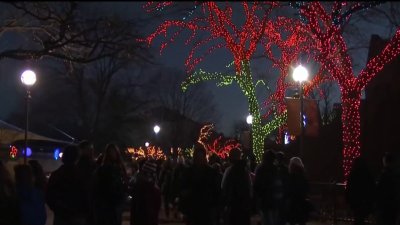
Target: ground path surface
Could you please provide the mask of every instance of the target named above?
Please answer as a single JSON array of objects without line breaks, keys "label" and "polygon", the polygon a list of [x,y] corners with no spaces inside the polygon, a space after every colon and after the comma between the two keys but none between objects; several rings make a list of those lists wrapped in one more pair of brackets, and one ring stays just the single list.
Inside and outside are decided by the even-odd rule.
[{"label": "ground path surface", "polygon": [[[160,217],[160,221],[159,225],[185,225],[183,222],[171,219],[166,219],[161,212]],[[335,224],[331,221],[324,221],[326,222],[318,221],[311,221],[307,223],[307,225],[351,225],[351,223],[349,222],[338,222]],[[46,225],[53,225],[53,215],[52,211],[48,209],[47,212],[47,220]],[[123,217],[123,224],[121,225],[130,225],[130,213],[128,212],[124,212]],[[252,219],[252,224],[250,225],[258,225],[260,220],[258,216],[253,216]]]}]

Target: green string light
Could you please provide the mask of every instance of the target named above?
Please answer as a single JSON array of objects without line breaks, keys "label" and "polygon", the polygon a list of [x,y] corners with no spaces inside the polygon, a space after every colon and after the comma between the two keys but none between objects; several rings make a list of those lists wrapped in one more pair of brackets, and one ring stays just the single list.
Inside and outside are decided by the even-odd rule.
[{"label": "green string light", "polygon": [[242,61],[242,70],[236,73],[236,75],[231,75],[215,72],[211,73],[200,69],[199,71],[195,72],[186,79],[181,85],[183,91],[186,91],[189,86],[204,81],[208,81],[215,80],[217,87],[231,85],[235,80],[236,82],[247,99],[249,104],[249,113],[253,116],[252,129],[252,138],[253,150],[257,162],[261,162],[263,151],[264,153],[264,138],[285,123],[287,117],[286,110],[282,115],[277,115],[275,119],[262,126],[260,109],[258,101],[257,102],[255,87],[260,83],[265,85],[264,81],[260,80],[255,84],[253,82],[250,66],[250,61]]}]

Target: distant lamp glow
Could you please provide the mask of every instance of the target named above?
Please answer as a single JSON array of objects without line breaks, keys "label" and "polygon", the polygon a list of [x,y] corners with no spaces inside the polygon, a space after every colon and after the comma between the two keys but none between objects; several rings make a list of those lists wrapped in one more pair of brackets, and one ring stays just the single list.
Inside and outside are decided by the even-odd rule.
[{"label": "distant lamp glow", "polygon": [[[27,147],[26,156],[29,157],[32,155],[32,151],[30,147]],[[24,150],[23,148],[22,153],[25,154],[25,149]]]},{"label": "distant lamp glow", "polygon": [[161,126],[155,125],[153,129],[153,132],[154,130],[155,134],[158,134],[159,133],[161,128],[159,127]]},{"label": "distant lamp glow", "polygon": [[301,65],[300,65],[296,67],[293,72],[293,77],[294,81],[299,82],[303,82],[307,80],[308,78],[308,74],[309,76],[307,69]]},{"label": "distant lamp glow", "polygon": [[23,72],[21,76],[21,80],[23,84],[27,86],[31,86],[35,84],[36,80],[36,75],[33,71],[29,70],[27,70]]},{"label": "distant lamp glow", "polygon": [[54,152],[53,156],[55,160],[57,160],[62,157],[60,157],[60,153],[61,153],[59,148],[56,148],[54,151]]},{"label": "distant lamp glow", "polygon": [[307,119],[305,115],[303,115],[303,125],[305,128],[306,124]]},{"label": "distant lamp glow", "polygon": [[253,119],[252,115],[248,115],[246,119],[247,124],[252,124]]},{"label": "distant lamp glow", "polygon": [[63,152],[60,152],[59,154],[59,158],[62,158],[63,154]]},{"label": "distant lamp glow", "polygon": [[284,144],[286,145],[290,143],[290,136],[286,130],[284,138]]},{"label": "distant lamp glow", "polygon": [[145,142],[145,147],[149,147],[149,142]]}]

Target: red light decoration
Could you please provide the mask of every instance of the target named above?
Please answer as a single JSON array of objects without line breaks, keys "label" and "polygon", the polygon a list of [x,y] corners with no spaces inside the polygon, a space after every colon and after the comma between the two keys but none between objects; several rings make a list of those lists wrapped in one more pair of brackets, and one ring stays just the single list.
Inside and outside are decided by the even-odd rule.
[{"label": "red light decoration", "polygon": [[143,7],[146,11],[147,12],[152,12],[156,10],[158,11],[162,11],[164,8],[169,6],[173,4],[173,1],[168,1],[160,2],[148,1]]},{"label": "red light decoration", "polygon": [[15,159],[16,158],[18,153],[18,149],[14,146],[11,146],[10,149],[9,154],[10,158]]},{"label": "red light decoration", "polygon": [[207,151],[209,155],[214,154],[213,153],[224,159],[229,156],[229,153],[231,149],[236,148],[240,148],[241,146],[242,145],[235,140],[231,139],[226,140],[221,136],[219,136],[213,140],[212,136],[213,136],[214,129],[214,125],[212,124],[207,124],[202,127],[200,131],[200,134],[198,139],[198,143],[202,144]]},{"label": "red light decoration", "polygon": [[228,156],[229,158],[229,153],[232,149],[241,147],[241,144],[237,142],[238,141],[231,139],[223,141],[222,136],[220,136],[211,143],[213,144],[207,145],[209,152],[210,153],[208,154],[213,153],[217,155],[223,159],[226,159]]},{"label": "red light decoration", "polygon": [[[289,71],[292,64],[298,60],[300,54],[306,52],[310,53],[310,47],[308,34],[301,29],[301,22],[294,19],[280,17],[275,21],[268,21],[267,30],[270,35],[266,38],[262,40],[264,42],[265,53],[268,59],[272,61],[274,67],[278,69],[281,75],[278,79],[277,84],[277,88],[274,94],[273,94],[264,102],[264,106],[270,108],[263,117],[266,118],[275,113],[282,114],[286,109],[286,107],[283,100],[285,96],[285,92],[287,88],[296,86],[295,82],[287,82],[287,76],[289,76]],[[281,54],[277,56],[273,53],[273,47],[277,47],[281,50]],[[283,33],[289,33],[289,35],[285,41],[281,37]]]},{"label": "red light decoration", "polygon": [[[162,35],[166,37],[168,30],[174,27],[179,29],[171,35],[169,40],[161,44],[160,53],[170,43],[174,42],[175,38],[186,29],[192,33],[184,43],[189,44],[200,31],[209,33],[209,37],[203,39],[195,44],[186,60],[185,64],[188,74],[192,72],[198,63],[202,62],[204,57],[210,54],[216,50],[223,47],[229,50],[233,57],[236,70],[240,75],[241,69],[242,61],[249,61],[261,39],[265,33],[264,29],[269,15],[273,8],[277,7],[279,3],[270,2],[266,3],[258,2],[252,3],[250,7],[248,2],[241,2],[245,13],[246,19],[241,28],[237,27],[232,20],[232,6],[225,4],[223,9],[219,8],[216,2],[202,2],[201,6],[204,17],[197,17],[188,21],[176,20],[171,20],[165,21],[151,34],[146,39],[147,43],[151,44],[155,37]],[[195,56],[196,52],[200,50],[200,47],[208,44],[213,41],[223,41],[210,47],[200,56]],[[145,4],[145,8],[152,6],[156,8],[167,5],[171,6],[173,3],[158,3],[155,7],[153,2]],[[259,13],[263,15],[260,19]],[[270,8],[265,8],[267,4]]]},{"label": "red light decoration", "polygon": [[[394,36],[380,54],[369,60],[366,66],[357,77],[353,74],[351,58],[347,52],[347,47],[342,33],[341,24],[350,19],[351,13],[361,9],[365,6],[365,3],[353,3],[344,4],[340,2],[336,2],[332,13],[328,13],[320,2],[310,2],[299,6],[301,15],[308,21],[303,25],[303,29],[309,31],[316,42],[316,47],[319,53],[315,58],[322,66],[324,70],[328,71],[333,80],[337,82],[340,88],[342,104],[343,163],[344,177],[346,181],[354,159],[360,155],[360,107],[361,91],[370,81],[374,77],[382,70],[385,65],[389,63],[400,54],[400,29],[398,29]],[[344,6],[349,8],[345,14],[338,14]]]},{"label": "red light decoration", "polygon": [[[235,81],[247,98],[249,105],[249,113],[253,116],[252,133],[253,150],[257,161],[261,161],[265,136],[274,129],[282,125],[285,110],[283,102],[283,95],[287,85],[280,85],[279,93],[272,97],[274,103],[279,105],[271,107],[271,115],[280,118],[272,122],[273,126],[269,123],[262,126],[260,108],[255,91],[255,83],[251,70],[251,60],[258,47],[264,47],[266,55],[272,58],[275,67],[281,68],[281,76],[286,76],[289,67],[302,51],[311,46],[306,44],[310,39],[307,33],[301,30],[300,22],[293,19],[281,17],[276,18],[271,12],[280,6],[279,2],[240,2],[244,16],[243,23],[239,26],[233,22],[233,9],[230,2],[195,2],[195,6],[200,9],[200,16],[195,17],[164,21],[159,27],[144,40],[150,45],[157,36],[164,36],[167,40],[161,43],[160,55],[164,48],[175,41],[177,37],[185,31],[190,32],[184,44],[194,43],[185,62],[186,69],[189,76],[184,86],[205,80],[216,80],[221,85],[227,85]],[[202,72],[192,74],[197,65],[203,61],[210,54],[221,48],[228,50],[231,55],[235,71],[235,75],[213,74]],[[149,2],[145,6],[150,12],[168,6],[172,6],[172,2],[162,3]],[[280,59],[276,58],[272,52],[273,47],[279,48],[282,55]],[[200,41],[193,41],[200,35]],[[285,34],[288,30],[290,35]],[[299,24],[299,26],[292,25]]]},{"label": "red light decoration", "polygon": [[205,124],[200,130],[199,138],[198,138],[197,142],[203,145],[204,148],[207,149],[207,143],[213,131],[214,127],[214,125],[212,124]]},{"label": "red light decoration", "polygon": [[143,147],[135,148],[131,147],[127,149],[128,153],[130,153],[134,159],[142,158],[146,158],[146,157],[158,160],[159,159],[166,159],[166,156],[160,147],[152,146],[148,146],[148,147],[141,148]]}]

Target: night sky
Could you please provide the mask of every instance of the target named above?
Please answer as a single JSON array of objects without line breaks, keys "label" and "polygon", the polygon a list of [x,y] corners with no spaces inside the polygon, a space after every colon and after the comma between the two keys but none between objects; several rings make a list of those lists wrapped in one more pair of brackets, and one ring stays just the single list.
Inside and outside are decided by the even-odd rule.
[{"label": "night sky", "polygon": [[[241,120],[245,121],[248,111],[248,105],[246,99],[237,85],[234,84],[230,86],[218,88],[212,80],[207,85],[213,93],[217,104],[217,109],[222,116],[216,126],[218,130],[223,132],[227,135],[233,135],[233,123]],[[5,119],[12,112],[16,110],[23,110],[23,94],[24,90],[20,81],[20,75],[27,65],[22,61],[3,59],[0,62],[0,119]],[[142,17],[146,16],[141,7],[144,2],[89,2],[85,3],[79,2],[94,11],[98,10],[104,14],[116,12],[120,15],[127,18]],[[190,48],[178,42],[167,48],[161,56],[156,54],[158,61],[170,67],[176,68],[184,70],[184,62]],[[211,72],[222,71],[226,70],[225,65],[231,62],[231,58],[226,51],[218,51],[196,67]],[[375,24],[358,23],[359,27],[366,38],[365,43],[369,43],[369,38],[371,34],[378,34],[385,38],[389,34],[385,24],[377,20]],[[355,66],[354,70],[358,71],[365,66],[365,62],[367,55],[367,49],[363,48],[353,52]],[[266,60],[257,60],[253,65],[253,73],[262,74],[273,72],[268,69],[268,63],[264,62]],[[0,38],[0,50],[6,49],[9,44],[16,44],[12,36],[2,35]],[[146,35],[153,31],[160,21],[155,21],[142,31]],[[266,92],[266,87],[260,87],[259,93],[259,101],[264,100]],[[37,73],[38,81],[34,88],[40,88],[40,73]],[[339,101],[339,95],[336,91],[333,97],[335,103]],[[158,45],[154,44],[151,48],[158,54]],[[269,82],[272,89],[274,89],[274,78]],[[311,68],[310,76],[312,76],[312,71],[317,68]],[[2,6],[0,11],[6,9]],[[354,44],[349,41],[348,45]],[[1,6],[5,3],[0,3]]]}]

